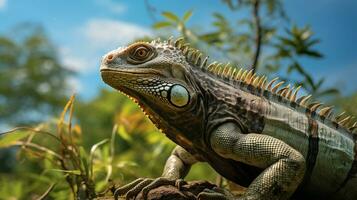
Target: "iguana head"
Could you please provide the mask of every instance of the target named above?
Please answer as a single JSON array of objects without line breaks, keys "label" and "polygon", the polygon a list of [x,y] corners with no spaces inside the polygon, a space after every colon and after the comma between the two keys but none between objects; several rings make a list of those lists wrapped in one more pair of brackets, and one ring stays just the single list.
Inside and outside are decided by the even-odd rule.
[{"label": "iguana head", "polygon": [[100,70],[103,81],[112,87],[126,94],[139,104],[143,110],[156,125],[163,129],[173,128],[167,126],[179,126],[177,120],[180,119],[180,122],[187,120],[193,122],[202,120],[199,111],[201,103],[200,94],[192,74],[192,70],[183,53],[182,48],[178,48],[173,42],[167,41],[162,42],[154,41],[150,43],[144,42],[137,42],[125,47],[121,47],[108,53],[103,57]]}]

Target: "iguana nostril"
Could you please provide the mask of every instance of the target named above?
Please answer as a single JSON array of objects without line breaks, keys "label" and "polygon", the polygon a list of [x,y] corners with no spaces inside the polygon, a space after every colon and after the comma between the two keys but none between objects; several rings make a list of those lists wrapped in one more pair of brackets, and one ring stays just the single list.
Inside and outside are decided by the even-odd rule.
[{"label": "iguana nostril", "polygon": [[107,57],[108,62],[109,61],[113,60],[114,56],[113,54],[109,54]]},{"label": "iguana nostril", "polygon": [[[231,67],[214,61],[207,65],[207,57],[203,57],[199,50],[193,48],[181,38],[174,40],[170,38],[162,42],[158,39],[151,42],[136,42],[126,47],[121,47],[108,53],[104,58],[107,62],[101,65],[101,75],[104,82],[130,97],[144,112],[158,129],[178,145],[167,160],[161,177],[157,179],[139,179],[114,190],[115,197],[126,194],[128,199],[141,193],[144,198],[148,192],[159,185],[175,185],[180,189],[178,182],[183,180],[192,165],[199,161],[206,161],[222,176],[239,185],[248,187],[243,194],[243,199],[277,199],[286,200],[293,196],[302,199],[336,199],[357,200],[357,147],[356,140],[357,122],[352,122],[350,117],[343,113],[332,117],[332,107],[321,108],[321,102],[308,103],[312,95],[307,95],[297,98],[300,86],[294,89],[275,78],[270,81],[264,76],[258,76],[252,71]],[[210,189],[204,186],[202,192],[198,194],[198,198],[208,199],[234,199],[235,195],[219,187]],[[108,57],[113,53],[112,61]]]}]

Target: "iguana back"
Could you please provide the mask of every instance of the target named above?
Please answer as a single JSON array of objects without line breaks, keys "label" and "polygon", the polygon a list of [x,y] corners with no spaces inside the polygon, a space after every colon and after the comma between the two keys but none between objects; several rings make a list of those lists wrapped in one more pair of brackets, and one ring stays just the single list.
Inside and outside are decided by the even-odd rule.
[{"label": "iguana back", "polygon": [[[101,69],[103,80],[110,85],[128,95],[134,99],[157,127],[163,131],[170,139],[182,147],[198,160],[206,161],[212,165],[218,173],[239,184],[248,186],[263,171],[262,165],[258,159],[253,162],[233,156],[229,156],[217,151],[213,137],[218,136],[216,130],[224,124],[234,123],[238,131],[237,135],[253,134],[268,135],[263,140],[275,138],[272,146],[263,147],[282,156],[291,154],[278,149],[282,142],[290,146],[301,154],[306,161],[305,172],[296,194],[302,194],[306,197],[329,197],[333,195],[347,199],[354,199],[357,195],[357,182],[356,141],[353,134],[357,129],[357,122],[351,122],[352,117],[341,115],[334,117],[331,111],[333,107],[324,107],[318,102],[308,103],[311,96],[305,96],[297,98],[300,87],[293,89],[289,85],[283,86],[284,82],[274,79],[268,82],[266,76],[259,76],[249,71],[235,68],[215,62],[208,64],[208,58],[203,56],[198,50],[192,48],[181,39],[175,41],[171,39],[163,42],[155,41],[149,43],[141,42],[110,52],[104,57]],[[219,141],[224,140],[230,133],[223,132]],[[232,143],[225,141],[224,145]],[[237,137],[232,134],[229,138]],[[265,167],[267,162],[262,161]],[[223,150],[228,147],[223,146]]]}]

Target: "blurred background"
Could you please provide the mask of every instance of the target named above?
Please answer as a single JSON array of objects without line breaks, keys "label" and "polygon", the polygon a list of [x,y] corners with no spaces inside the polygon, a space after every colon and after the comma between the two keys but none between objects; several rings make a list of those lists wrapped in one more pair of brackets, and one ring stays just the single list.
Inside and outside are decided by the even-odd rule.
[{"label": "blurred background", "polygon": [[[70,128],[63,134],[72,134],[75,141],[69,144],[78,146],[81,157],[79,168],[85,170],[89,165],[94,173],[88,180],[94,192],[104,191],[114,181],[120,185],[139,177],[159,177],[166,159],[175,145],[159,132],[129,99],[105,85],[101,80],[98,68],[102,55],[109,51],[137,40],[150,40],[158,37],[181,36],[214,60],[229,62],[235,66],[253,69],[259,74],[265,74],[272,79],[278,76],[295,86],[303,85],[303,93],[310,93],[318,100],[335,105],[336,112],[344,110],[357,116],[357,11],[357,0],[317,0],[313,1],[251,0],[168,1],[150,0],[79,0],[75,1],[45,0],[0,0],[0,133],[19,127],[29,127],[59,135],[62,125]],[[80,184],[77,178],[67,178],[83,172],[72,166],[64,168],[49,158],[50,148],[61,156],[65,155],[54,141],[30,133],[31,131],[22,130],[11,137],[0,137],[0,199],[34,199],[49,191],[45,199],[66,199],[81,195]],[[219,179],[210,167],[199,163],[190,173],[188,179],[202,179],[214,182]],[[73,115],[59,116],[70,97],[74,92],[76,96],[73,106]],[[39,145],[30,151],[20,139]],[[41,153],[37,152],[39,146],[49,148]]]}]

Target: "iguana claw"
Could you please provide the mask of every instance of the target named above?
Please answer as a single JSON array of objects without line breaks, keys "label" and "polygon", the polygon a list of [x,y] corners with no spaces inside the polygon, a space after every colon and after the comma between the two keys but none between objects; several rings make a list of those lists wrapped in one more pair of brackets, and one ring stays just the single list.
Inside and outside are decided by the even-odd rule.
[{"label": "iguana claw", "polygon": [[200,200],[235,200],[235,198],[232,194],[227,191],[223,189],[217,188],[219,187],[215,187],[211,189],[204,189],[203,191],[198,194],[197,198]]},{"label": "iguana claw", "polygon": [[187,183],[182,179],[174,180],[172,180],[164,177],[160,177],[152,181],[149,185],[145,186],[142,190],[142,194],[144,199],[147,199],[147,196],[150,191],[151,190],[160,186],[166,185],[170,185],[175,186],[180,190],[182,186],[183,185]]},{"label": "iguana claw", "polygon": [[160,186],[166,185],[170,185],[175,186],[180,190],[182,186],[186,184],[186,182],[182,179],[174,180],[163,177],[160,177],[156,179],[144,178],[140,178],[126,185],[119,188],[114,192],[114,196],[115,200],[118,200],[119,196],[123,196],[125,195],[126,200],[135,199],[137,195],[141,192],[142,192],[143,199],[147,199],[147,196],[150,191],[151,190]]}]

